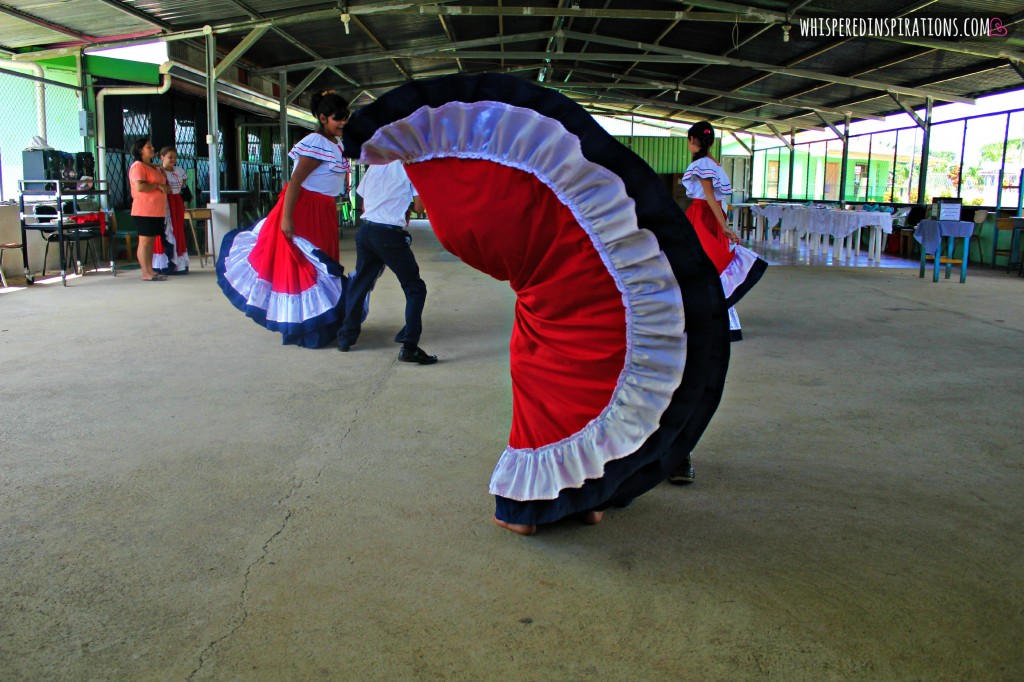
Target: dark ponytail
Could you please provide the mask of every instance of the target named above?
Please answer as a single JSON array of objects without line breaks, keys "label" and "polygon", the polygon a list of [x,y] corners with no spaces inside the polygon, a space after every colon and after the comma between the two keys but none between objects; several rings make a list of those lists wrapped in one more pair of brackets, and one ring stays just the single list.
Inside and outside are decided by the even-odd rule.
[{"label": "dark ponytail", "polygon": [[693,157],[693,161],[709,156],[710,151],[715,139],[715,134],[713,126],[708,121],[699,121],[690,128],[688,132],[688,138],[695,140],[700,147]]},{"label": "dark ponytail", "polygon": [[337,94],[332,90],[325,90],[314,93],[311,98],[311,113],[317,120],[318,129],[321,125],[319,116],[323,115],[328,118],[345,119],[349,117],[348,102],[344,98]]}]

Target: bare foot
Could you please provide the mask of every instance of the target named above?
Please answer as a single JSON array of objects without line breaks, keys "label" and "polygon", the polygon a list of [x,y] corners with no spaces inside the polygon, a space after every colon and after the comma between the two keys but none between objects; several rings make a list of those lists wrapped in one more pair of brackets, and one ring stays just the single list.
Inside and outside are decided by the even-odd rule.
[{"label": "bare foot", "polygon": [[495,516],[493,519],[496,524],[504,528],[516,533],[529,536],[535,534],[537,529],[537,525],[515,524],[508,523],[499,519]]},{"label": "bare foot", "polygon": [[580,517],[581,522],[587,525],[594,525],[598,524],[603,520],[604,512],[602,511],[590,511],[582,514]]}]

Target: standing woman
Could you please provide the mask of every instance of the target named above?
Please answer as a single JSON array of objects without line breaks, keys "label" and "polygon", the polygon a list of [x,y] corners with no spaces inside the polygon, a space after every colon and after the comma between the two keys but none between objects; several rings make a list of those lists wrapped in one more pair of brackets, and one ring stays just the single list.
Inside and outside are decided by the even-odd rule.
[{"label": "standing woman", "polygon": [[167,195],[167,211],[165,219],[165,228],[162,239],[158,239],[153,258],[153,269],[163,274],[188,274],[189,262],[185,233],[185,207],[181,193],[187,177],[185,170],[177,165],[177,152],[173,146],[164,146],[159,153],[160,164],[170,189]]},{"label": "standing woman", "polygon": [[338,139],[349,116],[347,100],[331,91],[323,91],[311,97],[311,112],[318,121],[317,129],[299,141],[288,155],[295,163],[291,177],[268,216],[250,229],[234,230],[225,236],[217,263],[218,283],[231,302],[258,324],[282,334],[283,343],[315,348],[333,343],[344,314],[344,288],[347,283],[341,266],[336,197],[345,192],[350,165],[343,155]]},{"label": "standing woman", "polygon": [[154,271],[152,265],[155,239],[164,233],[167,205],[166,197],[169,187],[164,173],[153,165],[155,151],[150,139],[146,137],[135,141],[132,145],[131,152],[135,160],[129,170],[129,177],[132,200],[131,214],[138,234],[137,258],[142,272],[141,277],[143,281],[164,281],[167,277]]},{"label": "standing woman", "polygon": [[714,130],[710,122],[702,121],[693,125],[688,132],[688,144],[693,160],[687,168],[680,182],[692,200],[685,214],[694,227],[704,252],[711,260],[719,273],[729,311],[730,327],[733,340],[742,339],[738,316],[733,307],[758,281],[767,267],[767,263],[751,250],[738,245],[739,237],[728,226],[722,202],[729,198],[733,191],[727,174],[710,154],[714,139]]},{"label": "standing woman", "polygon": [[[738,235],[728,227],[722,203],[732,194],[731,182],[724,170],[709,153],[714,141],[714,129],[708,121],[702,121],[693,125],[688,132],[688,146],[693,160],[684,173],[681,182],[692,201],[685,214],[693,225],[704,251],[718,271],[727,303],[731,341],[742,340],[740,321],[733,305],[758,282],[768,264],[751,250],[739,245]],[[681,463],[666,479],[671,483],[685,485],[693,482],[695,474],[689,452]]]}]

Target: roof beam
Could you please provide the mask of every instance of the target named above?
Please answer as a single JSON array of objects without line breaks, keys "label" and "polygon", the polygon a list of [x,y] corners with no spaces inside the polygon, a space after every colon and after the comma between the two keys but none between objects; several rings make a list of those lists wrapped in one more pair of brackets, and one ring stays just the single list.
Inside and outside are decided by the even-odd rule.
[{"label": "roof beam", "polygon": [[[498,18],[498,37],[501,38],[505,36],[504,27],[504,23],[503,16],[499,15]],[[502,9],[502,0],[497,0],[497,6]],[[500,48],[503,53],[504,50],[504,44],[500,44]],[[500,65],[504,68],[505,64],[503,59]],[[459,67],[461,71],[461,63],[459,63]]]},{"label": "roof beam", "polygon": [[[584,104],[585,108],[592,113],[596,113],[600,115],[624,116],[628,116],[666,122],[684,126],[692,125],[696,120],[683,120],[665,116],[636,112],[624,111],[605,104]],[[731,129],[719,126],[720,131],[730,131]]]},{"label": "roof beam", "polygon": [[936,50],[950,51],[969,55],[997,59],[1004,59],[1014,62],[1024,62],[1024,53],[1007,49],[991,48],[971,42],[954,42],[923,38],[878,37],[874,39],[904,44]]},{"label": "roof beam", "polygon": [[[826,107],[794,99],[782,100],[748,94],[738,91],[725,91],[636,77],[632,77],[635,82],[614,82],[598,83],[576,82],[562,82],[559,86],[579,88],[640,89],[660,90],[664,93],[696,93],[712,95],[721,98],[755,102],[760,104],[782,106],[841,116],[851,113],[859,118],[882,121],[884,117],[841,109]],[[587,73],[587,69],[575,68],[574,72]]]},{"label": "roof beam", "polygon": [[[517,34],[501,37],[493,37],[462,41],[449,44],[439,44],[433,47],[426,47],[413,53],[392,51],[388,52],[367,52],[357,55],[332,59],[321,59],[310,62],[296,63],[263,69],[253,70],[254,75],[262,75],[268,73],[275,73],[280,71],[305,70],[319,66],[341,65],[374,61],[396,57],[422,57],[433,52],[448,51],[455,49],[480,47],[535,40],[547,40],[551,35],[551,31],[542,31],[522,34]],[[491,57],[499,57],[502,52],[493,52]],[[451,54],[441,52],[446,58],[451,58]]]},{"label": "roof beam", "polygon": [[915,111],[904,102],[896,95],[890,92],[889,95],[896,103],[896,104],[908,114],[920,128],[925,129],[925,122],[917,115]]},{"label": "roof beam", "polygon": [[[742,40],[738,42],[734,41],[729,49],[725,52],[723,56],[728,56],[739,51],[744,46],[751,43],[769,30],[772,26],[767,26],[753,32]],[[795,13],[813,1],[814,0],[798,0],[800,1],[787,7],[787,15]],[[694,69],[680,80],[683,82],[689,82],[708,67],[702,66]],[[741,88],[768,77],[768,74],[763,74],[752,79],[749,79],[738,86],[733,87],[733,91]],[[698,103],[702,105],[709,104],[714,101],[717,97],[713,97]],[[795,63],[786,63],[786,66],[793,66]]]},{"label": "roof beam", "polygon": [[[147,13],[139,10],[118,0],[98,0],[102,3],[119,11],[151,24],[165,31],[173,31],[175,27],[158,19]],[[190,36],[194,38],[200,36]]]},{"label": "roof beam", "polygon": [[[837,41],[831,42],[823,46],[806,52],[783,63],[786,67],[790,67],[822,54],[849,41],[849,38]],[[738,89],[752,85],[769,77],[766,73],[745,80],[733,88]],[[788,7],[786,17],[794,15],[813,0],[802,0],[797,3]],[[728,55],[736,51],[745,44],[752,41],[762,34],[764,30],[756,32],[729,50],[724,54]],[[825,87],[825,85],[819,84],[811,88],[791,93],[791,96],[806,94]],[[698,74],[706,67],[699,67],[682,79],[685,83]],[[913,6],[908,8],[902,8],[896,16],[916,10],[918,6]],[[931,4],[935,0],[919,0],[919,6],[924,6]],[[713,97],[698,103],[703,105],[712,103],[718,97]]]},{"label": "roof beam", "polygon": [[[946,73],[923,82],[924,84],[939,83],[971,76],[1006,67],[1005,62],[999,62],[992,60],[987,66],[967,69],[962,69],[955,72]],[[838,106],[846,106],[870,101],[882,96],[882,95],[854,98],[836,105]]]},{"label": "roof beam", "polygon": [[772,132],[788,149],[792,151],[793,145],[791,141],[787,139],[781,131],[774,125],[772,123],[766,122],[765,124]]},{"label": "roof beam", "polygon": [[[382,42],[366,25],[358,16],[349,19],[359,28],[363,31],[366,36],[378,46],[382,50],[386,50],[385,46]],[[412,79],[410,75],[401,65],[396,59],[391,59],[392,64],[395,68],[407,81]]]},{"label": "roof beam", "polygon": [[[444,16],[439,16],[439,20],[443,30],[450,44],[456,42],[447,22],[445,21]],[[459,74],[463,72],[464,68],[460,60],[455,59]],[[502,50],[505,48],[502,44]]]},{"label": "roof beam", "polygon": [[736,131],[730,131],[729,133],[732,138],[742,147],[743,147],[746,152],[752,156],[753,152],[751,148],[739,137]]},{"label": "roof beam", "polygon": [[[453,16],[543,17],[566,18],[642,20],[731,23],[775,23],[775,19],[743,13],[705,12],[658,10],[589,8],[581,8],[577,6],[548,8],[536,7],[504,7],[422,5],[416,8],[396,8],[376,13]],[[357,8],[351,8],[349,12],[355,12]]]},{"label": "roof beam", "polygon": [[842,139],[843,135],[836,126],[827,120],[818,112],[814,112],[821,121],[835,134],[837,138]]},{"label": "roof beam", "polygon": [[[273,30],[279,37],[306,54],[316,59],[321,59],[319,54],[297,39],[288,33],[281,27],[271,23],[267,27]],[[239,8],[245,13],[249,15],[250,19],[257,22],[261,22],[253,30],[263,27],[266,23],[266,18],[264,15],[241,0],[230,0],[231,4]],[[357,82],[335,67],[330,67],[331,71],[356,88],[360,87]]]},{"label": "roof beam", "polygon": [[[793,126],[794,122],[769,119],[756,115],[742,113],[738,114],[723,110],[674,104],[655,99],[634,97],[623,95],[606,94],[602,96],[617,101],[645,106],[654,106],[666,109],[676,109],[680,111],[690,112],[736,119],[753,121],[759,124],[770,122],[782,126]],[[808,130],[822,131],[821,127],[803,124],[797,126]],[[582,93],[574,92],[575,98],[579,101],[590,101]],[[548,85],[555,89],[559,89],[557,82],[553,82]]]},{"label": "roof beam", "polygon": [[[620,62],[637,61],[674,64],[683,63],[711,63],[722,64],[716,61],[714,57],[696,55],[692,57],[662,54],[644,55],[635,55],[620,53],[546,52],[538,51],[505,52],[483,51],[458,51],[457,56],[463,59],[494,59],[503,55],[510,59],[575,60],[584,58],[590,61]],[[452,58],[449,48],[442,48],[428,52],[416,52],[396,51],[389,54],[408,57],[431,58]]]},{"label": "roof beam", "polygon": [[269,26],[253,30],[247,35],[215,66],[214,77],[218,79],[222,78],[227,69],[234,65],[248,50],[254,44],[269,30]]},{"label": "roof beam", "polygon": [[[1024,53],[990,47],[973,43],[946,41],[914,37],[888,36],[866,36],[862,39],[893,42],[990,58],[1000,58],[1016,61],[1024,61]],[[794,11],[784,13],[771,10],[755,8],[720,0],[674,0],[682,4],[718,10],[724,12],[733,12],[758,17],[764,23],[772,23],[796,25],[801,18],[810,20],[833,17],[814,16],[798,14]],[[910,8],[902,10],[893,17],[904,17],[917,10],[934,4],[935,0],[924,0]],[[1022,20],[1023,15],[1019,14],[1008,19],[1004,25],[1009,26]],[[843,44],[851,39],[837,41]]]},{"label": "roof beam", "polygon": [[[290,104],[316,80],[326,69],[325,67],[318,67],[309,74],[297,85],[288,93],[286,88],[281,94],[285,105]],[[286,84],[286,80],[283,82]]]},{"label": "roof beam", "polygon": [[[658,54],[693,58],[706,63],[732,66],[806,79],[822,81],[867,89],[896,92],[902,94],[920,97],[931,97],[937,100],[974,104],[975,100],[944,92],[902,87],[896,84],[834,75],[803,69],[798,69],[745,60],[665,47],[658,45],[589,34],[566,32],[567,37],[596,42],[609,45],[645,50]],[[645,61],[649,57],[637,57]],[[592,59],[597,59],[591,55],[587,55]]]},{"label": "roof beam", "polygon": [[20,20],[85,42],[94,43],[99,40],[95,37],[84,34],[69,28],[23,12],[7,5],[0,5],[0,14],[5,14]]}]

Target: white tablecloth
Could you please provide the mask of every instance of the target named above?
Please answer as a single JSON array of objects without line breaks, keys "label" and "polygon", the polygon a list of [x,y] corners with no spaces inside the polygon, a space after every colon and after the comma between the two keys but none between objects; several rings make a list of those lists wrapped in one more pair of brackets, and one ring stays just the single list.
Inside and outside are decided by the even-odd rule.
[{"label": "white tablecloth", "polygon": [[797,205],[787,204],[769,204],[762,206],[755,206],[751,207],[752,214],[765,218],[768,227],[770,229],[781,222],[785,209],[797,207]]},{"label": "white tablecloth", "polygon": [[829,235],[838,239],[845,238],[863,227],[876,227],[887,234],[892,232],[892,215],[888,213],[868,211],[847,211],[806,207],[786,207],[782,212],[782,230],[795,230],[800,237],[808,233]]},{"label": "white tablecloth", "polygon": [[955,221],[923,220],[918,223],[914,233],[914,239],[922,244],[923,253],[934,254],[940,247],[942,237],[969,238],[973,233],[975,225],[969,221]]}]

